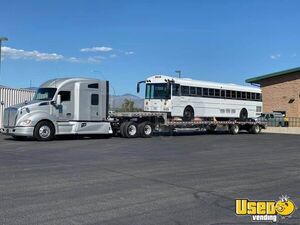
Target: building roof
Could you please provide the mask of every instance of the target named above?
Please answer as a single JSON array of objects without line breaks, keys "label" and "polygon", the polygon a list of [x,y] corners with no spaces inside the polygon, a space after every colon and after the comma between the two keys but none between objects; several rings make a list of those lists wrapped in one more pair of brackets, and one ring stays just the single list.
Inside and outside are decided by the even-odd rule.
[{"label": "building roof", "polygon": [[297,68],[294,68],[286,70],[281,71],[268,74],[255,77],[247,79],[246,82],[249,83],[258,83],[262,80],[269,78],[271,78],[279,76],[286,75],[290,73],[296,72],[300,72],[300,67],[295,67]]}]

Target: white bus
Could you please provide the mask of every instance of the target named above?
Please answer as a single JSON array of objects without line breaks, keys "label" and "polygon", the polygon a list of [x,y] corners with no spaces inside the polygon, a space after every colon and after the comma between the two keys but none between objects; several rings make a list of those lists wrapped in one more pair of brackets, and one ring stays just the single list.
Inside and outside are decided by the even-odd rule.
[{"label": "white bus", "polygon": [[256,118],[262,113],[262,100],[261,91],[259,88],[230,84],[212,82],[195,80],[184,78],[177,78],[161,75],[156,75],[149,78],[145,81],[138,82],[138,93],[140,83],[146,83],[144,107],[144,111],[153,112],[167,112],[170,117],[180,117],[185,121],[192,121],[195,117],[204,119],[213,118],[221,120],[238,119],[245,122],[248,118]]}]

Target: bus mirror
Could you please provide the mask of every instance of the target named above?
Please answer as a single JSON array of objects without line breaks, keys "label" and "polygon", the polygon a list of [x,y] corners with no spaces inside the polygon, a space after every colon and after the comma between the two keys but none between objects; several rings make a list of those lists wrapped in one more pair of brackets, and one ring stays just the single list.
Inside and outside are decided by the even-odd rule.
[{"label": "bus mirror", "polygon": [[59,95],[61,94],[57,95],[56,105],[57,103],[57,105],[61,105],[61,95]]},{"label": "bus mirror", "polygon": [[140,91],[140,85],[141,83],[145,83],[145,81],[141,81],[137,83],[137,93],[141,92]]}]

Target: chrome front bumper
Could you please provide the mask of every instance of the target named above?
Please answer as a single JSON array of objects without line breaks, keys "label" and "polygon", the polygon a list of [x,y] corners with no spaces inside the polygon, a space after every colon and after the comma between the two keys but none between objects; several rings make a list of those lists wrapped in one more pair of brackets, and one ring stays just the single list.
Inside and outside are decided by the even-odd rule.
[{"label": "chrome front bumper", "polygon": [[4,134],[2,135],[17,136],[27,136],[32,137],[33,135],[34,127],[15,127],[13,128],[2,128],[0,129],[0,133]]}]

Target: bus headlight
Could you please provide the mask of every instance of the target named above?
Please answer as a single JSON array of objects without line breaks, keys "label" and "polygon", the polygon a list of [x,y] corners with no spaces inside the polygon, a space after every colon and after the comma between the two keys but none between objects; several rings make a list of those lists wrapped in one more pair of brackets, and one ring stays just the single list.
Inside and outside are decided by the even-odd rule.
[{"label": "bus headlight", "polygon": [[29,120],[25,120],[20,123],[20,126],[30,126],[32,121],[28,119]]}]

